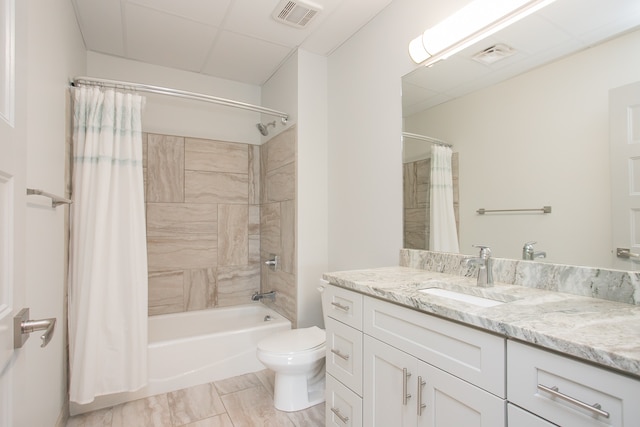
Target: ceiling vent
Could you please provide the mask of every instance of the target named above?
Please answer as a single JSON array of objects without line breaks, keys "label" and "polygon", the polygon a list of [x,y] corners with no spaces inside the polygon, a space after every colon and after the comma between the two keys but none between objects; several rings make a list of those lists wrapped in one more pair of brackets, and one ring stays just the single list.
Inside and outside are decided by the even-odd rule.
[{"label": "ceiling vent", "polygon": [[473,55],[473,59],[478,62],[485,64],[492,64],[503,59],[513,55],[518,52],[516,50],[506,45],[502,44],[496,44],[484,50]]},{"label": "ceiling vent", "polygon": [[296,0],[297,1],[282,0],[272,14],[273,18],[282,23],[299,28],[305,28],[322,9],[322,7],[311,2]]}]

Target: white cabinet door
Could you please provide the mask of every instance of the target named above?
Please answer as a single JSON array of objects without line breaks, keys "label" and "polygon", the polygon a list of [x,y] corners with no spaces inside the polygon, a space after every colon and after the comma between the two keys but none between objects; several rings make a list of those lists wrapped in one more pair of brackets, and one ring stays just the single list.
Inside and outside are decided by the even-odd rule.
[{"label": "white cabinet door", "polygon": [[419,427],[451,427],[455,426],[474,427],[505,427],[506,401],[473,385],[424,362],[420,362],[419,366],[417,382],[424,384],[421,393],[417,400],[424,404],[419,417]]},{"label": "white cabinet door", "polygon": [[508,408],[507,414],[508,424],[509,427],[552,427],[556,426],[541,418],[514,405],[509,403]]},{"label": "white cabinet door", "polygon": [[417,380],[417,359],[372,337],[364,335],[364,379],[363,402],[363,417],[364,425],[368,427],[401,427],[416,426],[417,420],[417,412],[415,395]]}]

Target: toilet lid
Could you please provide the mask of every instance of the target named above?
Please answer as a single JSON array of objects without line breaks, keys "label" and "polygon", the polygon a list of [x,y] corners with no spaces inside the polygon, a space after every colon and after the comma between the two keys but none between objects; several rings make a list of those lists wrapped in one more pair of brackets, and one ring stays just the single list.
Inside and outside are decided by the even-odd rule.
[{"label": "toilet lid", "polygon": [[274,353],[289,353],[298,352],[314,348],[325,343],[326,339],[325,331],[315,326],[307,328],[302,328],[276,333],[260,341],[258,346],[261,350]]}]

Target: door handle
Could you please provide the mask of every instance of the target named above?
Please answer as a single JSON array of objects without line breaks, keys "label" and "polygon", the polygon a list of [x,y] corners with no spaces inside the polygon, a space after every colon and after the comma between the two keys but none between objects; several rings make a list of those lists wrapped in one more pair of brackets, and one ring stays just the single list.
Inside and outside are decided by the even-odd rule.
[{"label": "door handle", "polygon": [[52,339],[55,328],[56,318],[33,320],[29,320],[29,308],[23,308],[14,318],[14,348],[21,348],[28,338],[30,333],[37,331],[45,331],[40,337],[42,341],[41,347],[45,347]]},{"label": "door handle", "polygon": [[618,258],[629,259],[639,260],[640,258],[640,254],[638,254],[630,252],[630,249],[626,248],[617,248],[616,251],[616,255]]}]

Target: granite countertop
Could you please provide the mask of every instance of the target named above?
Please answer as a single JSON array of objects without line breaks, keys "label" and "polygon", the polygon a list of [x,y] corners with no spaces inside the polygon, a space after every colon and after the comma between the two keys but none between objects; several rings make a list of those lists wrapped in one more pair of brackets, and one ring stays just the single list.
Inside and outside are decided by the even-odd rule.
[{"label": "granite countertop", "polygon": [[[442,317],[573,356],[640,377],[640,306],[515,285],[497,284],[488,288],[477,288],[475,278],[471,278],[405,267],[387,267],[383,268],[324,273],[323,278],[332,284],[386,300]],[[445,289],[505,302],[500,305],[485,307],[444,297],[425,294],[418,290],[432,287]]]}]

